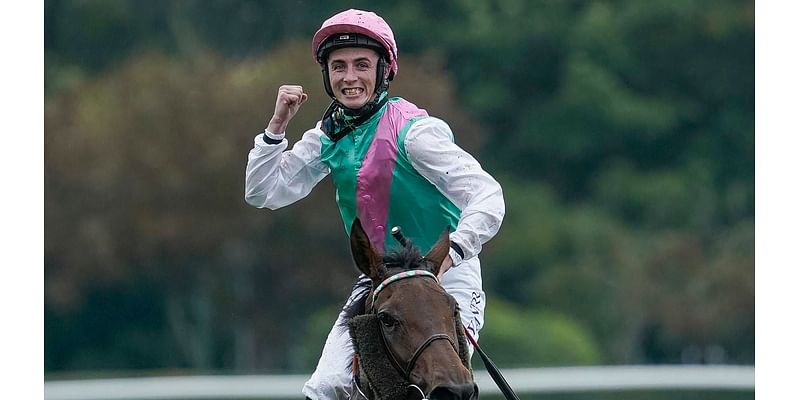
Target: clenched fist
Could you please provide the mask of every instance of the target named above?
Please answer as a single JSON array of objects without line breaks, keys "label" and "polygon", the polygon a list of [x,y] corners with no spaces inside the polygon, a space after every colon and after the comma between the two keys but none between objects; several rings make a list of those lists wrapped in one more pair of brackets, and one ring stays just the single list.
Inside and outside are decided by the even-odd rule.
[{"label": "clenched fist", "polygon": [[267,130],[276,134],[284,133],[289,122],[295,115],[300,107],[308,99],[308,95],[303,92],[303,87],[299,85],[282,85],[278,91],[274,113],[267,127]]}]

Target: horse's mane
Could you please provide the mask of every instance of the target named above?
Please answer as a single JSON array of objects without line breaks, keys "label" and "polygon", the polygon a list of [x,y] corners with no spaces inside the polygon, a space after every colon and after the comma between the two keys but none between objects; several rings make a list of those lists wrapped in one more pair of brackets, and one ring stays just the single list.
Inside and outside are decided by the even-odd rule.
[{"label": "horse's mane", "polygon": [[394,273],[414,269],[423,269],[430,270],[427,264],[424,260],[418,248],[409,242],[406,246],[395,247],[383,257],[384,265]]}]

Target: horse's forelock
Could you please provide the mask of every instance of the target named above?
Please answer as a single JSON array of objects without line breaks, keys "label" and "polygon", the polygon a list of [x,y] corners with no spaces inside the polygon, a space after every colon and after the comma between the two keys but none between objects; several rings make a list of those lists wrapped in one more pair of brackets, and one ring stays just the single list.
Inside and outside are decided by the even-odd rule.
[{"label": "horse's forelock", "polygon": [[430,270],[430,268],[424,260],[420,252],[416,247],[409,245],[410,246],[397,247],[386,253],[383,260],[388,270],[387,272],[393,273],[401,271],[419,269]]}]

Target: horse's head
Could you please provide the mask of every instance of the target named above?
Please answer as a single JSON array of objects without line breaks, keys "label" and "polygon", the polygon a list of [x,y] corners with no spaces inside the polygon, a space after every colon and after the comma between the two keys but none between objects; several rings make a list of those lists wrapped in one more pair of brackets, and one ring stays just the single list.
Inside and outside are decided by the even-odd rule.
[{"label": "horse's head", "polygon": [[410,398],[451,399],[477,399],[478,390],[473,381],[472,374],[465,363],[468,356],[465,341],[459,340],[461,325],[456,301],[440,286],[436,276],[449,250],[448,230],[444,231],[438,241],[425,257],[409,242],[403,247],[382,257],[372,246],[358,219],[352,225],[350,240],[353,256],[358,269],[373,280],[373,290],[366,303],[366,309],[376,316],[383,347],[394,369],[408,381]]}]

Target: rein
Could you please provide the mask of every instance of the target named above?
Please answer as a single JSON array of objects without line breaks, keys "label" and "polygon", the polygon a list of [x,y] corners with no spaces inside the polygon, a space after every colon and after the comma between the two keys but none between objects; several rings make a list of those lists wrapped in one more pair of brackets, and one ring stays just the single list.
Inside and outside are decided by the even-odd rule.
[{"label": "rein", "polygon": [[507,400],[519,400],[519,399],[511,387],[504,378],[499,369],[479,346],[465,326],[464,331],[467,338],[472,344],[479,354],[488,372]]}]

